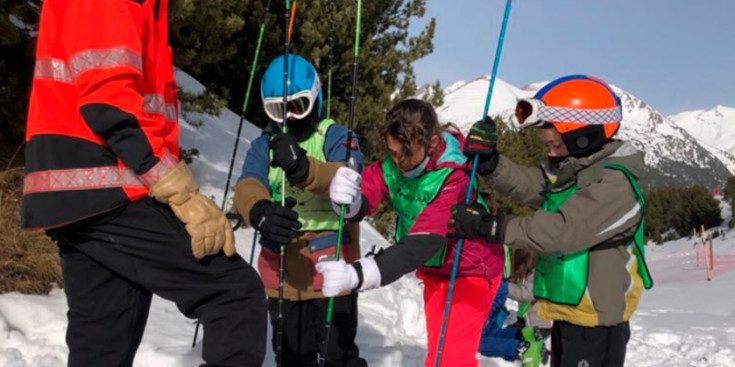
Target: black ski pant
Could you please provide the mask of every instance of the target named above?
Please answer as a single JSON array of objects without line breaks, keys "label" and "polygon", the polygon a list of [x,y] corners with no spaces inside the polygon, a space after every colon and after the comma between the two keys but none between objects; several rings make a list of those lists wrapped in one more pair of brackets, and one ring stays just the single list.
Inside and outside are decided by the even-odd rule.
[{"label": "black ski pant", "polygon": [[66,340],[69,348],[68,366],[132,366],[135,353],[141,340],[148,315],[152,293],[176,303],[183,315],[200,320],[204,328],[203,357],[206,366],[261,366],[265,355],[267,324],[266,320],[267,308],[263,286],[256,272],[238,254],[229,259],[221,253],[201,260],[195,259],[191,253],[190,238],[182,224],[168,206],[146,198],[103,214],[47,232],[58,242],[69,310]]},{"label": "black ski pant", "polygon": [[614,326],[585,327],[563,322],[554,321],[552,329],[551,340],[551,367],[611,367],[624,366],[627,344],[630,338],[630,330],[628,321]]},{"label": "black ski pant", "polygon": [[[318,366],[318,355],[322,353],[328,299],[311,299],[313,300],[295,301],[283,300],[283,361],[282,366],[295,367],[309,367]],[[357,327],[357,294],[334,297],[334,304],[331,329],[329,333],[329,344],[325,365],[331,367],[367,367],[367,362],[359,357],[359,350],[355,342]],[[269,298],[269,309],[271,322],[273,329],[273,350],[276,351],[277,336],[278,298]],[[279,357],[276,353],[276,362]]]}]

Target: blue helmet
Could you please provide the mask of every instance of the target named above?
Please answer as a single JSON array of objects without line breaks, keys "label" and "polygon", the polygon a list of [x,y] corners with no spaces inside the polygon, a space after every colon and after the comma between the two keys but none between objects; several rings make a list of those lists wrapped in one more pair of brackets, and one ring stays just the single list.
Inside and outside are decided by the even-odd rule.
[{"label": "blue helmet", "polygon": [[[287,110],[287,117],[292,117],[296,119],[302,119],[309,115],[316,106],[321,117],[322,107],[322,89],[316,68],[307,60],[297,54],[288,54],[288,81],[287,99],[288,103]],[[265,72],[261,84],[261,95],[266,113],[273,121],[283,122],[282,114],[284,67],[284,56],[279,56],[270,63]]]}]

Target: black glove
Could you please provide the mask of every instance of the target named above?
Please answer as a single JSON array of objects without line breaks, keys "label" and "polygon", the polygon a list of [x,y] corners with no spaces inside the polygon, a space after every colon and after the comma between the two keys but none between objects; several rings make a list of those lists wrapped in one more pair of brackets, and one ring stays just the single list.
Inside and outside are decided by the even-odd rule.
[{"label": "black glove", "polygon": [[473,124],[468,134],[463,148],[463,152],[468,158],[473,159],[476,155],[478,158],[478,172],[482,175],[486,175],[492,173],[496,168],[499,158],[496,150],[497,140],[497,132],[495,124],[491,118],[487,120],[480,120]]},{"label": "black glove", "polygon": [[502,232],[504,232],[501,227],[504,224],[502,214],[494,215],[487,211],[482,205],[476,203],[468,206],[464,204],[456,205],[452,208],[452,213],[447,234],[449,238],[483,238],[492,243],[498,243],[502,241]]},{"label": "black glove", "polygon": [[299,235],[299,229],[303,226],[298,220],[299,216],[297,212],[291,209],[296,205],[296,201],[293,197],[288,197],[285,202],[286,206],[282,206],[280,203],[267,200],[258,201],[252,208],[250,212],[250,217],[251,225],[260,232],[263,239],[280,244],[286,244]]},{"label": "black glove", "polygon": [[273,167],[279,167],[283,169],[291,185],[297,185],[303,182],[307,179],[309,168],[309,162],[307,158],[306,153],[298,144],[295,138],[289,134],[278,133],[269,143],[269,147],[273,152],[273,158],[270,164]]}]

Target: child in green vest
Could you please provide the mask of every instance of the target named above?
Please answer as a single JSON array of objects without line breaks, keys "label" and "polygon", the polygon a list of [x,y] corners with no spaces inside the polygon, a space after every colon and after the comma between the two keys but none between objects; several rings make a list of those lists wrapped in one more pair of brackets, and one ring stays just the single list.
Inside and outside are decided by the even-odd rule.
[{"label": "child in green vest", "polygon": [[493,214],[475,205],[455,207],[451,225],[456,235],[465,238],[487,238],[498,239],[512,248],[526,248],[537,252],[533,292],[539,306],[538,316],[553,321],[551,366],[622,366],[625,360],[626,346],[630,336],[629,320],[638,305],[642,289],[651,287],[652,282],[644,261],[643,236],[643,199],[636,179],[644,166],[643,155],[630,144],[613,139],[622,119],[620,100],[606,83],[598,79],[583,75],[572,75],[552,81],[536,93],[535,98],[519,100],[512,121],[519,128],[534,127],[548,149],[548,154],[539,167],[526,167],[513,163],[496,151],[497,134],[493,121],[479,121],[472,126],[463,152],[471,158],[478,157],[478,172],[494,190],[539,209],[530,216],[516,218]]},{"label": "child in green vest", "polygon": [[[387,151],[382,161],[376,162],[367,167],[362,175],[346,166],[338,170],[330,186],[330,197],[335,206],[335,212],[339,212],[339,205],[348,205],[346,219],[355,223],[373,213],[382,202],[388,201],[397,215],[395,244],[373,258],[369,257],[356,262],[328,259],[319,262],[316,269],[324,275],[324,292],[329,295],[352,290],[366,290],[389,284],[405,274],[418,269],[417,277],[423,280],[428,346],[426,366],[434,366],[453,261],[456,240],[447,239],[447,227],[452,206],[464,201],[470,180],[465,170],[466,157],[461,152],[462,136],[456,132],[441,128],[432,105],[420,100],[408,99],[398,103],[390,109],[381,128],[381,135],[385,138]],[[504,260],[502,245],[482,239],[473,239],[464,242],[458,267],[448,324],[441,359],[441,366],[477,366],[476,352],[482,328],[501,278]]]},{"label": "child in green vest", "polygon": [[[346,149],[352,149],[351,157],[357,170],[362,170],[363,157],[355,140],[347,147],[347,130],[330,119],[322,119],[322,89],[315,67],[301,56],[288,55],[289,72],[288,98],[286,122],[288,133],[281,133],[282,116],[284,56],[280,56],[270,63],[262,80],[261,91],[265,112],[273,122],[265,129],[263,135],[251,143],[236,190],[235,204],[238,211],[253,228],[259,231],[261,248],[258,264],[258,269],[266,289],[273,331],[273,347],[276,348],[276,332],[279,310],[278,288],[279,282],[280,245],[285,243],[285,269],[282,332],[283,338],[281,366],[315,366],[324,341],[327,300],[322,292],[322,277],[315,269],[315,264],[320,256],[335,255],[339,222],[333,211],[328,195],[329,184],[337,169],[345,165]],[[357,294],[348,291],[340,294],[335,299],[326,366],[367,366],[354,342],[357,326]],[[360,253],[358,242],[359,234],[357,224],[350,224],[341,248],[341,256],[349,261],[358,260]],[[285,194],[280,185],[285,175],[286,183]],[[286,195],[285,207],[280,201]]]}]

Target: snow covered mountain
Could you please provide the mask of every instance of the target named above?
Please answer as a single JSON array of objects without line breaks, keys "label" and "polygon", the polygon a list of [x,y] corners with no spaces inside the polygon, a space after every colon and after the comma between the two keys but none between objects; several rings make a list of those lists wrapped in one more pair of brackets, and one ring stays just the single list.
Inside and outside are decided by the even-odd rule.
[{"label": "snow covered mountain", "polygon": [[668,117],[684,130],[701,142],[724,151],[735,156],[735,108],[721,106],[717,106],[709,110],[699,110],[684,112],[674,115]]},{"label": "snow covered mountain", "polygon": [[[646,153],[645,159],[647,170],[643,182],[645,186],[700,184],[709,187],[723,183],[730,174],[735,174],[735,157],[728,153],[720,150],[718,146],[705,146],[687,131],[646,103],[642,100],[620,88],[612,86],[621,99],[624,119],[618,136],[622,139],[629,140],[639,149]],[[439,118],[444,122],[453,122],[465,129],[481,117],[489,84],[489,76],[485,76],[459,85],[455,84],[445,90],[444,105],[438,108]],[[533,83],[520,89],[497,78],[489,110],[490,117],[499,115],[504,119],[508,119],[515,106],[517,99],[530,97],[548,82]],[[731,113],[735,118],[735,109],[727,109]],[[732,131],[735,138],[735,125]],[[735,146],[735,139],[730,140]]]},{"label": "snow covered mountain", "polygon": [[735,108],[721,106],[717,106],[709,110],[700,110],[684,112],[674,115],[668,117],[695,138],[707,149],[721,160],[732,172],[735,165]]}]

